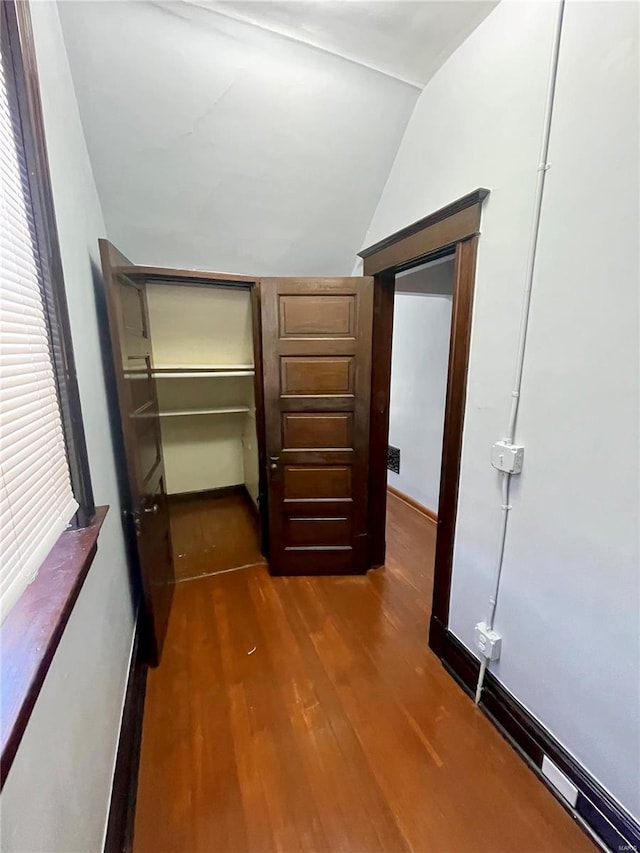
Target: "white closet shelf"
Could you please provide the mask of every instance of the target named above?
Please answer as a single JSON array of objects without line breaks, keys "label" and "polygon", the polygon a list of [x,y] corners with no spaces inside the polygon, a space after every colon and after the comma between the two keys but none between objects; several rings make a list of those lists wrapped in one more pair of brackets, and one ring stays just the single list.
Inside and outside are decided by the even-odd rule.
[{"label": "white closet shelf", "polygon": [[234,369],[245,369],[254,370],[254,364],[250,363],[195,363],[178,363],[170,364],[156,364],[154,367],[155,370],[203,370],[214,371]]},{"label": "white closet shelf", "polygon": [[159,417],[169,417],[203,415],[216,415],[231,414],[248,413],[252,410],[247,406],[234,406],[232,407],[215,407],[203,409],[193,409],[169,411],[159,411]]},{"label": "white closet shelf", "polygon": [[154,371],[152,375],[156,378],[200,378],[211,378],[249,376],[254,376],[254,370],[235,371],[202,371],[194,372],[190,371],[174,372],[175,371],[160,372]]},{"label": "white closet shelf", "polygon": [[218,377],[249,376],[255,374],[255,368],[253,364],[181,364],[177,365],[156,365],[153,370],[153,375],[157,378],[181,378],[204,377]]}]

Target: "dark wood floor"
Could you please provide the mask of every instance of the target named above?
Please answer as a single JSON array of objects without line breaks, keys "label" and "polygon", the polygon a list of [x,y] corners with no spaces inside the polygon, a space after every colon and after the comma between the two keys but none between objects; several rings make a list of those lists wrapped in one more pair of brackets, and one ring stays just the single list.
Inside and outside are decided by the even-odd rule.
[{"label": "dark wood floor", "polygon": [[170,500],[170,518],[176,580],[184,580],[248,565],[264,563],[260,550],[258,519],[248,496],[241,486],[236,490],[208,496],[173,496]]},{"label": "dark wood floor", "polygon": [[373,851],[444,853],[451,851],[590,851],[594,848],[561,807],[445,671],[426,645],[435,528],[432,522],[391,496],[388,517],[388,563],[386,568],[358,578],[271,578],[264,566],[178,584],[162,665],[149,673],[134,841],[135,853],[256,853],[260,851],[369,853]]}]

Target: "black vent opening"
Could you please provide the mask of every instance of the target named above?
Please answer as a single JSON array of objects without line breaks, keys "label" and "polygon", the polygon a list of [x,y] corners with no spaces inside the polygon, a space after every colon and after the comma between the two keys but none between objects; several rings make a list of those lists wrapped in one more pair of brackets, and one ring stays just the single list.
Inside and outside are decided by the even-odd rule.
[{"label": "black vent opening", "polygon": [[388,446],[387,461],[387,469],[399,475],[400,471],[400,449],[390,445]]}]

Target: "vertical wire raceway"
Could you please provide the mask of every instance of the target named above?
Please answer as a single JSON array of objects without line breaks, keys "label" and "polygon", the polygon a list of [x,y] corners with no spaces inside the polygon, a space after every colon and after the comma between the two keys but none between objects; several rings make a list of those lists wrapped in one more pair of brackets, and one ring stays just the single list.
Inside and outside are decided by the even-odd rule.
[{"label": "vertical wire raceway", "polygon": [[[515,375],[505,439],[509,444],[514,442],[521,391],[523,370],[526,348],[534,275],[546,174],[550,167],[548,157],[552,119],[555,98],[565,0],[559,0],[554,36],[543,123],[543,131],[534,202],[534,209],[527,261],[520,327],[515,366]],[[511,473],[501,472],[501,523],[498,552],[486,623],[488,629],[493,629],[502,572],[510,506],[509,500]],[[488,661],[483,656],[480,669],[475,696],[476,705],[480,702]]]}]

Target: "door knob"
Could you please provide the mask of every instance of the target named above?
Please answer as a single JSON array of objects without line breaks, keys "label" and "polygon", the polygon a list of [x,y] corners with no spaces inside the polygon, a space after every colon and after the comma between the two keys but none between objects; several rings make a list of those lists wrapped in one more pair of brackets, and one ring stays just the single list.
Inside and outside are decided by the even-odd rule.
[{"label": "door knob", "polygon": [[154,504],[150,506],[144,507],[144,513],[157,514],[159,510],[159,506],[156,502]]},{"label": "door knob", "polygon": [[270,459],[270,467],[272,470],[276,470],[278,466],[279,457],[277,456],[271,456]]}]

